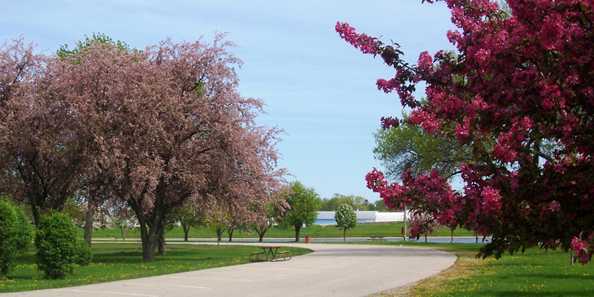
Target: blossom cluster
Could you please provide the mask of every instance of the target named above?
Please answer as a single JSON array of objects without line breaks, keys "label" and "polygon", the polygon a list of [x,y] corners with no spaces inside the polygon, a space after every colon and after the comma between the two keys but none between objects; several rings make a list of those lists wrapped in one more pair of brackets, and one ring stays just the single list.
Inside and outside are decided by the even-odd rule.
[{"label": "blossom cluster", "polygon": [[378,39],[374,37],[369,36],[365,34],[360,34],[356,32],[355,28],[346,23],[337,22],[335,26],[335,30],[340,34],[341,38],[345,39],[346,41],[366,54],[376,54],[379,48],[380,44]]},{"label": "blossom cluster", "polygon": [[381,125],[383,129],[389,129],[393,127],[398,127],[399,125],[399,121],[397,118],[391,117],[383,117],[379,120],[381,120]]}]

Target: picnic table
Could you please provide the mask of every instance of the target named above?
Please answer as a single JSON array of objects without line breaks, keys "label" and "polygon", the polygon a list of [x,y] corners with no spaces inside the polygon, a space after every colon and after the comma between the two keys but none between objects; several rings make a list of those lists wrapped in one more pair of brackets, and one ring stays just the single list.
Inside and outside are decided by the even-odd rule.
[{"label": "picnic table", "polygon": [[291,257],[288,251],[280,251],[281,246],[259,246],[263,250],[260,252],[254,253],[250,256],[252,261],[283,261],[290,260]]}]

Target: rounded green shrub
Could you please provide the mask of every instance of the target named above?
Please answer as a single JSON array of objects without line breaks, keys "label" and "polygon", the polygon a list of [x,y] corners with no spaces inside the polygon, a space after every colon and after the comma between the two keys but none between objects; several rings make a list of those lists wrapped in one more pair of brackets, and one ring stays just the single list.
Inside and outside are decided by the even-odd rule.
[{"label": "rounded green shrub", "polygon": [[17,241],[16,237],[17,233],[17,217],[15,209],[13,205],[4,199],[0,199],[0,277],[6,276],[12,267],[17,253]]},{"label": "rounded green shrub", "polygon": [[82,265],[90,263],[90,252],[87,247],[82,248],[82,241],[77,239],[77,230],[70,217],[62,213],[54,212],[42,218],[38,226],[35,238],[35,245],[37,249],[37,265],[39,270],[43,271],[47,278],[63,278],[68,273],[72,273],[76,264]]}]

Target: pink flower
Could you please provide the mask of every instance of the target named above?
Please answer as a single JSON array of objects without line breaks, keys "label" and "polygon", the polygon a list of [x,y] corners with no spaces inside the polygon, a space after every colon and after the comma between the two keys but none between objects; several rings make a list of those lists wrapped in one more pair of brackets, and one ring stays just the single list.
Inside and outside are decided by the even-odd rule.
[{"label": "pink flower", "polygon": [[484,187],[481,193],[482,203],[482,208],[483,212],[490,214],[496,214],[500,212],[502,205],[501,197],[499,191],[489,186]]},{"label": "pink flower", "polygon": [[462,124],[458,123],[456,125],[455,130],[456,136],[459,142],[461,143],[465,143],[470,137],[470,119],[466,117],[465,117]]},{"label": "pink flower", "polygon": [[376,83],[378,89],[381,90],[386,93],[390,93],[390,92],[398,87],[398,82],[393,78],[388,80],[382,79],[378,79]]},{"label": "pink flower", "polygon": [[427,51],[423,51],[420,55],[418,61],[418,67],[421,72],[427,73],[431,72],[433,65],[432,57],[431,56]]},{"label": "pink flower", "polygon": [[478,64],[482,66],[486,65],[489,60],[491,55],[491,51],[487,49],[480,49],[475,53],[474,57]]},{"label": "pink flower", "polygon": [[341,38],[342,38],[349,43],[366,54],[378,54],[380,42],[374,37],[369,36],[365,34],[360,34],[356,32],[355,28],[346,23],[337,22],[335,28],[336,32],[338,32]]},{"label": "pink flower", "polygon": [[436,132],[440,127],[439,123],[435,117],[431,113],[421,110],[416,110],[411,113],[409,118],[409,122],[414,125],[419,125],[428,133],[432,134]]},{"label": "pink flower", "polygon": [[375,168],[373,168],[373,170],[367,174],[365,178],[367,183],[367,188],[375,192],[380,192],[384,190],[387,184],[387,181],[386,181],[383,173]]}]

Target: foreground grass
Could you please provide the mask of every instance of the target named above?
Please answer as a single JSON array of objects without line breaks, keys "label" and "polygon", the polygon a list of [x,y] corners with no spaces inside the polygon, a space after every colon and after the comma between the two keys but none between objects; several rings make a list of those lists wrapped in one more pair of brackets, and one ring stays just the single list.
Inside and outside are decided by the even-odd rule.
[{"label": "foreground grass", "polygon": [[550,297],[555,296],[594,296],[594,264],[580,265],[569,265],[569,253],[561,251],[546,251],[538,249],[529,249],[523,254],[505,255],[499,260],[491,258],[483,259],[475,258],[481,245],[467,244],[427,244],[405,243],[409,245],[427,246],[452,252],[458,256],[458,260],[454,266],[438,275],[423,281],[410,288],[405,296],[503,296],[509,297],[534,296]]},{"label": "foreground grass", "polygon": [[[44,279],[41,273],[37,271],[33,253],[28,253],[20,257],[14,270],[10,274],[8,279],[0,280],[0,292],[19,291],[63,287],[126,279],[158,275],[232,265],[241,264],[249,262],[249,255],[254,252],[260,251],[259,247],[247,246],[182,245],[168,245],[166,255],[157,257],[155,261],[146,263],[142,262],[142,253],[138,244],[93,244],[93,262],[88,266],[76,268],[74,273],[61,280],[52,280]],[[285,248],[293,255],[300,255],[310,252],[306,249],[294,248]]]},{"label": "foreground grass", "polygon": [[[394,237],[401,236],[401,230],[404,225],[400,222],[393,222],[391,223],[374,223],[358,224],[355,228],[348,231],[346,236],[361,237],[375,236]],[[309,236],[314,238],[325,237],[343,237],[342,230],[332,225],[327,226],[313,225],[301,229],[301,236]],[[294,229],[274,227],[266,233],[266,238],[294,238]],[[190,237],[195,238],[211,238],[216,236],[215,229],[203,226],[190,229]],[[95,230],[93,236],[96,238],[108,237],[109,238],[120,238],[121,234],[119,229],[110,229],[99,229]],[[238,230],[234,232],[234,238],[257,238],[257,234],[250,230]],[[180,227],[176,227],[166,232],[166,237],[171,238],[183,238],[184,234]],[[431,235],[436,236],[450,236],[450,230],[446,228],[439,228]],[[456,236],[470,236],[474,235],[469,230],[457,229],[454,234]],[[127,236],[131,238],[139,238],[139,230],[136,228],[128,231]]]}]

